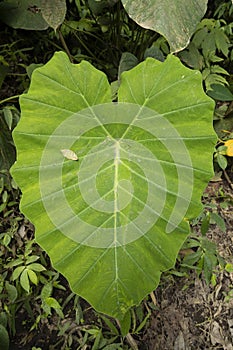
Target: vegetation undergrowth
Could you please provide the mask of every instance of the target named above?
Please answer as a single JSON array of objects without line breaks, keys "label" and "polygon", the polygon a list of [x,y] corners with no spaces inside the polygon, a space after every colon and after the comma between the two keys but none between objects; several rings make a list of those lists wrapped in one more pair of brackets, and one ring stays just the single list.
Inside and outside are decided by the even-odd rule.
[{"label": "vegetation undergrowth", "polygon": [[[97,312],[86,302],[71,291],[65,278],[52,268],[49,258],[45,253],[34,241],[34,227],[19,211],[20,191],[11,176],[9,170],[17,157],[12,137],[12,133],[20,118],[18,99],[19,95],[28,90],[32,72],[47,62],[56,51],[65,51],[73,63],[78,63],[85,59],[102,71],[106,73],[111,84],[113,101],[117,94],[121,73],[135,67],[147,57],[153,57],[163,62],[170,52],[169,44],[163,36],[156,32],[139,26],[128,15],[120,1],[70,1],[66,3],[67,9],[66,16],[56,29],[50,27],[42,31],[34,30],[15,29],[1,23],[0,62],[1,109],[0,114],[0,268],[0,334],[4,340],[0,346],[3,350],[14,347],[14,342],[18,348],[35,350],[44,349],[147,349],[142,339],[145,331],[149,326],[151,314],[158,308],[153,292],[138,306],[131,309],[120,324],[117,320]],[[189,67],[199,70],[202,74],[204,88],[207,94],[216,101],[214,120],[214,126],[219,139],[213,159],[216,177],[223,178],[232,191],[233,171],[233,104],[232,69],[233,65],[232,30],[232,20],[233,6],[231,2],[217,1],[215,6],[210,2],[205,17],[197,26],[188,46],[183,50],[175,54]],[[233,266],[221,257],[216,246],[208,237],[208,230],[217,225],[223,233],[227,230],[223,219],[219,214],[219,206],[226,207],[232,205],[232,196],[220,192],[215,196],[219,199],[213,203],[206,202],[206,194],[203,195],[204,210],[192,223],[192,232],[184,244],[177,259],[176,267],[163,274],[163,281],[170,278],[187,278],[191,270],[195,271],[197,277],[203,276],[207,284],[214,287],[220,271],[232,272]],[[49,339],[45,329],[50,330],[53,339]],[[32,8],[27,11],[38,11],[41,9]],[[40,339],[44,331],[45,337]]]}]

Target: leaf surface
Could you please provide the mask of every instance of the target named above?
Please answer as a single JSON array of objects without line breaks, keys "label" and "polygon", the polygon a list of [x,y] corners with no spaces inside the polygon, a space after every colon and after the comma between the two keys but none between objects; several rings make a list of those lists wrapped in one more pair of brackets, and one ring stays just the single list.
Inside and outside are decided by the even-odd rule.
[{"label": "leaf surface", "polygon": [[153,30],[160,33],[162,35],[167,39],[170,45],[171,52],[177,52],[182,50],[188,45],[190,38],[194,32],[197,25],[206,12],[207,6],[207,0],[147,0],[143,1],[139,0],[122,0],[123,5],[131,18],[141,26],[145,28]]},{"label": "leaf surface", "polygon": [[44,20],[41,14],[41,7],[43,0],[37,0],[35,5],[32,0],[9,0],[11,1],[0,3],[0,19],[5,23],[10,26],[14,28],[19,28],[29,30],[44,30],[49,27],[48,23]]},{"label": "leaf surface", "polygon": [[[212,127],[213,101],[202,91],[202,79],[200,73],[184,67],[177,58],[170,56],[164,63],[150,58],[129,71],[122,73],[118,103],[112,103],[110,86],[105,75],[83,60],[79,65],[72,65],[64,53],[57,53],[46,65],[34,71],[29,92],[20,98],[22,117],[13,135],[18,149],[18,158],[12,172],[23,193],[21,209],[36,227],[36,241],[48,252],[55,268],[67,278],[73,291],[85,298],[98,310],[121,319],[132,305],[137,304],[158,285],[161,272],[173,267],[178,252],[189,232],[188,220],[199,213],[202,192],[212,174],[212,153],[216,138]],[[80,160],[74,161],[63,156],[61,149],[72,150]]]},{"label": "leaf surface", "polygon": [[52,1],[42,0],[42,6],[41,10],[42,12],[42,16],[47,23],[56,31],[58,27],[62,24],[65,18],[66,12],[66,1],[64,0],[54,0]]}]

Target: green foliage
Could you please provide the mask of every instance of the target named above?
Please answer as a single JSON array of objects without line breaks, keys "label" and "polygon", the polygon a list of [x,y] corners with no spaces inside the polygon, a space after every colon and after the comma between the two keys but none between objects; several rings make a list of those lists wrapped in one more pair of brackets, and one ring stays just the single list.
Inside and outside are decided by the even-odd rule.
[{"label": "green foliage", "polygon": [[[115,320],[96,313],[77,296],[70,292],[67,284],[59,274],[53,271],[48,261],[35,244],[30,244],[33,235],[31,226],[18,211],[19,189],[9,175],[9,167],[15,160],[15,150],[11,134],[19,118],[19,113],[13,105],[18,108],[17,99],[21,92],[28,89],[29,79],[34,69],[47,62],[55,50],[65,50],[75,63],[86,59],[105,72],[112,83],[112,91],[108,90],[108,99],[112,92],[113,100],[117,102],[117,94],[122,79],[126,86],[127,75],[121,74],[131,69],[149,56],[162,62],[170,52],[169,45],[165,38],[156,33],[139,26],[129,18],[120,1],[111,0],[101,1],[90,0],[48,1],[37,1],[35,7],[32,1],[1,1],[0,7],[2,20],[16,28],[34,29],[34,32],[16,31],[6,26],[1,28],[0,83],[2,96],[0,102],[3,107],[0,112],[0,311],[0,325],[5,335],[15,335],[17,324],[28,328],[28,332],[20,341],[22,347],[28,347],[32,338],[49,321],[57,338],[54,348],[63,349],[77,348],[81,350],[87,348],[111,350],[116,349],[137,349],[137,345],[131,335],[137,339],[143,329],[147,326],[151,311],[156,307],[146,299],[136,308],[131,308],[121,321],[121,329]],[[209,2],[208,16],[212,10],[211,19],[204,19],[197,28],[189,47],[179,55],[188,66],[201,71],[209,96],[218,101],[232,101],[232,12],[233,8],[232,1]],[[216,207],[206,208],[197,221],[203,236],[190,235],[184,247],[187,254],[182,258],[178,257],[178,265],[168,273],[187,277],[189,269],[195,269],[199,277],[203,275],[207,282],[214,286],[218,268],[232,273],[232,265],[223,262],[214,245],[208,241],[205,235],[214,224],[224,231],[226,226]],[[215,128],[219,137],[223,142],[217,145],[214,158],[220,168],[229,171],[230,167],[230,157],[226,155],[225,140],[233,138],[232,120],[232,103],[218,103],[215,113]],[[164,18],[169,31],[174,23],[174,12],[171,21],[168,18],[172,10],[170,0]],[[142,84],[134,70],[134,84],[130,81],[130,87]],[[168,94],[160,103],[166,106],[173,103]],[[129,98],[127,90],[120,87],[120,95]],[[86,287],[96,292],[94,280]],[[98,89],[98,82],[93,80],[94,95]],[[77,167],[83,159],[79,148],[75,150],[80,158]],[[232,289],[225,297],[226,301],[230,301],[232,297]],[[67,170],[72,172],[67,159],[63,159]],[[96,279],[102,280],[105,276],[102,269]],[[161,32],[170,40],[163,23]],[[202,143],[196,154],[200,155],[205,147]],[[46,344],[42,343],[32,349],[43,349]],[[165,1],[159,1],[159,7],[164,8]],[[30,152],[31,146],[29,141],[26,152]],[[44,126],[49,122],[47,116],[44,120]],[[4,345],[0,334],[0,348]],[[168,72],[162,77],[161,81],[165,80]],[[58,76],[65,68],[61,66]],[[11,100],[12,106],[5,106]],[[79,261],[74,268],[79,269]],[[70,275],[75,270],[70,267]],[[134,284],[136,292],[139,284]],[[28,187],[31,178],[27,177]],[[185,39],[187,44],[190,33]],[[30,128],[34,123],[31,118]],[[223,206],[228,201],[224,198]],[[35,151],[31,150],[32,158]],[[50,243],[49,250],[54,245]],[[140,2],[141,7],[146,3]],[[10,11],[9,6],[15,8]],[[177,46],[177,42],[170,47]],[[150,263],[150,270],[154,263]],[[73,101],[67,104],[72,106]],[[174,33],[178,31],[176,26]]]},{"label": "green foliage", "polygon": [[[226,78],[230,73],[219,64],[224,61],[223,57],[231,59],[231,47],[232,23],[228,24],[223,20],[208,19],[204,18],[199,24],[188,47],[182,52],[179,55],[183,61],[187,63],[191,68],[201,70],[206,89],[213,98],[227,100],[232,99],[232,96],[228,90],[219,87],[219,85],[228,85]],[[224,95],[223,96],[219,94],[220,92]]]},{"label": "green foliage", "polygon": [[[49,253],[55,267],[65,275],[75,292],[85,297],[98,310],[122,319],[129,307],[140,302],[143,297],[158,285],[160,273],[173,265],[178,251],[189,230],[187,220],[194,217],[200,210],[199,200],[206,182],[212,176],[210,155],[215,137],[211,126],[213,102],[202,91],[200,73],[184,68],[177,58],[170,55],[164,63],[150,58],[133,69],[121,74],[121,83],[118,93],[118,104],[111,103],[110,87],[105,76],[84,61],[79,65],[70,64],[65,54],[58,52],[49,63],[34,72],[29,92],[21,98],[22,117],[14,136],[18,150],[18,159],[13,169],[14,176],[23,191],[22,210],[37,228],[37,241]],[[64,159],[61,149],[71,149],[77,154],[79,161]],[[66,142],[63,135],[70,135]],[[193,127],[193,122],[198,125],[198,129]],[[190,96],[190,88],[195,92]],[[90,283],[96,287],[90,289]],[[138,259],[143,254],[143,261]],[[62,181],[64,188],[59,187]]]},{"label": "green foliage", "polygon": [[[10,168],[15,161],[16,157],[15,147],[13,142],[11,133],[17,123],[19,119],[19,113],[14,107],[10,108],[11,107],[6,107],[0,110],[0,131],[1,129],[0,138],[0,181],[3,180],[2,186],[5,182],[10,187],[11,181],[8,172]],[[3,200],[3,204],[7,202],[7,197],[8,196],[4,195]],[[0,205],[0,212],[3,210],[4,204],[1,209]],[[4,189],[1,185],[2,190]]]},{"label": "green foliage", "polygon": [[9,336],[7,331],[5,327],[0,323],[0,350],[8,350],[9,348]]},{"label": "green foliage", "polygon": [[194,1],[192,0],[173,1],[165,0],[142,1],[138,0],[121,0],[130,17],[142,27],[151,29],[163,35],[168,41],[172,52],[177,52],[183,49],[188,45],[190,38],[194,31],[196,26],[205,13],[207,8],[207,1],[199,0]]}]

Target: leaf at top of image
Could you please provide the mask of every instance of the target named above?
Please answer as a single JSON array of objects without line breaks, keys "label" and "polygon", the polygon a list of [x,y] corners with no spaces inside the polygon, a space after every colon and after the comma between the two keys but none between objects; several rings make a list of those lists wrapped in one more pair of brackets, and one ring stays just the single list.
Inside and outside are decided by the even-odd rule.
[{"label": "leaf at top of image", "polygon": [[130,17],[143,28],[154,30],[164,36],[167,40],[170,46],[171,52],[178,52],[185,48],[188,44],[192,35],[194,32],[198,23],[204,15],[207,9],[207,0],[147,0],[143,1],[139,0],[122,0],[122,3]]},{"label": "leaf at top of image", "polygon": [[56,0],[50,1],[46,0],[42,0],[41,5],[41,10],[42,16],[44,19],[49,25],[51,27],[56,31],[58,27],[62,24],[65,18],[66,12],[66,1],[64,0]]},{"label": "leaf at top of image", "polygon": [[35,4],[30,0],[20,0],[22,1],[15,0],[11,0],[7,2],[0,2],[0,18],[3,22],[12,27],[17,29],[18,28],[28,30],[44,30],[48,28],[49,24],[44,20],[42,16],[41,11],[42,0],[37,0]]}]

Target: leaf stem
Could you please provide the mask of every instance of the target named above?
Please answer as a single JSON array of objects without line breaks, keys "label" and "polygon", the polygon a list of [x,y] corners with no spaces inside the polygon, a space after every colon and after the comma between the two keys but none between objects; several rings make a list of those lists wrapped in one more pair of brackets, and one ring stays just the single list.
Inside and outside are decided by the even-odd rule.
[{"label": "leaf stem", "polygon": [[4,103],[12,100],[20,97],[20,95],[15,95],[10,97],[9,97],[0,101],[0,104],[3,104]]},{"label": "leaf stem", "polygon": [[60,28],[58,28],[57,31],[59,35],[59,38],[69,58],[71,63],[73,63],[73,58],[68,47],[62,34],[60,30]]}]

